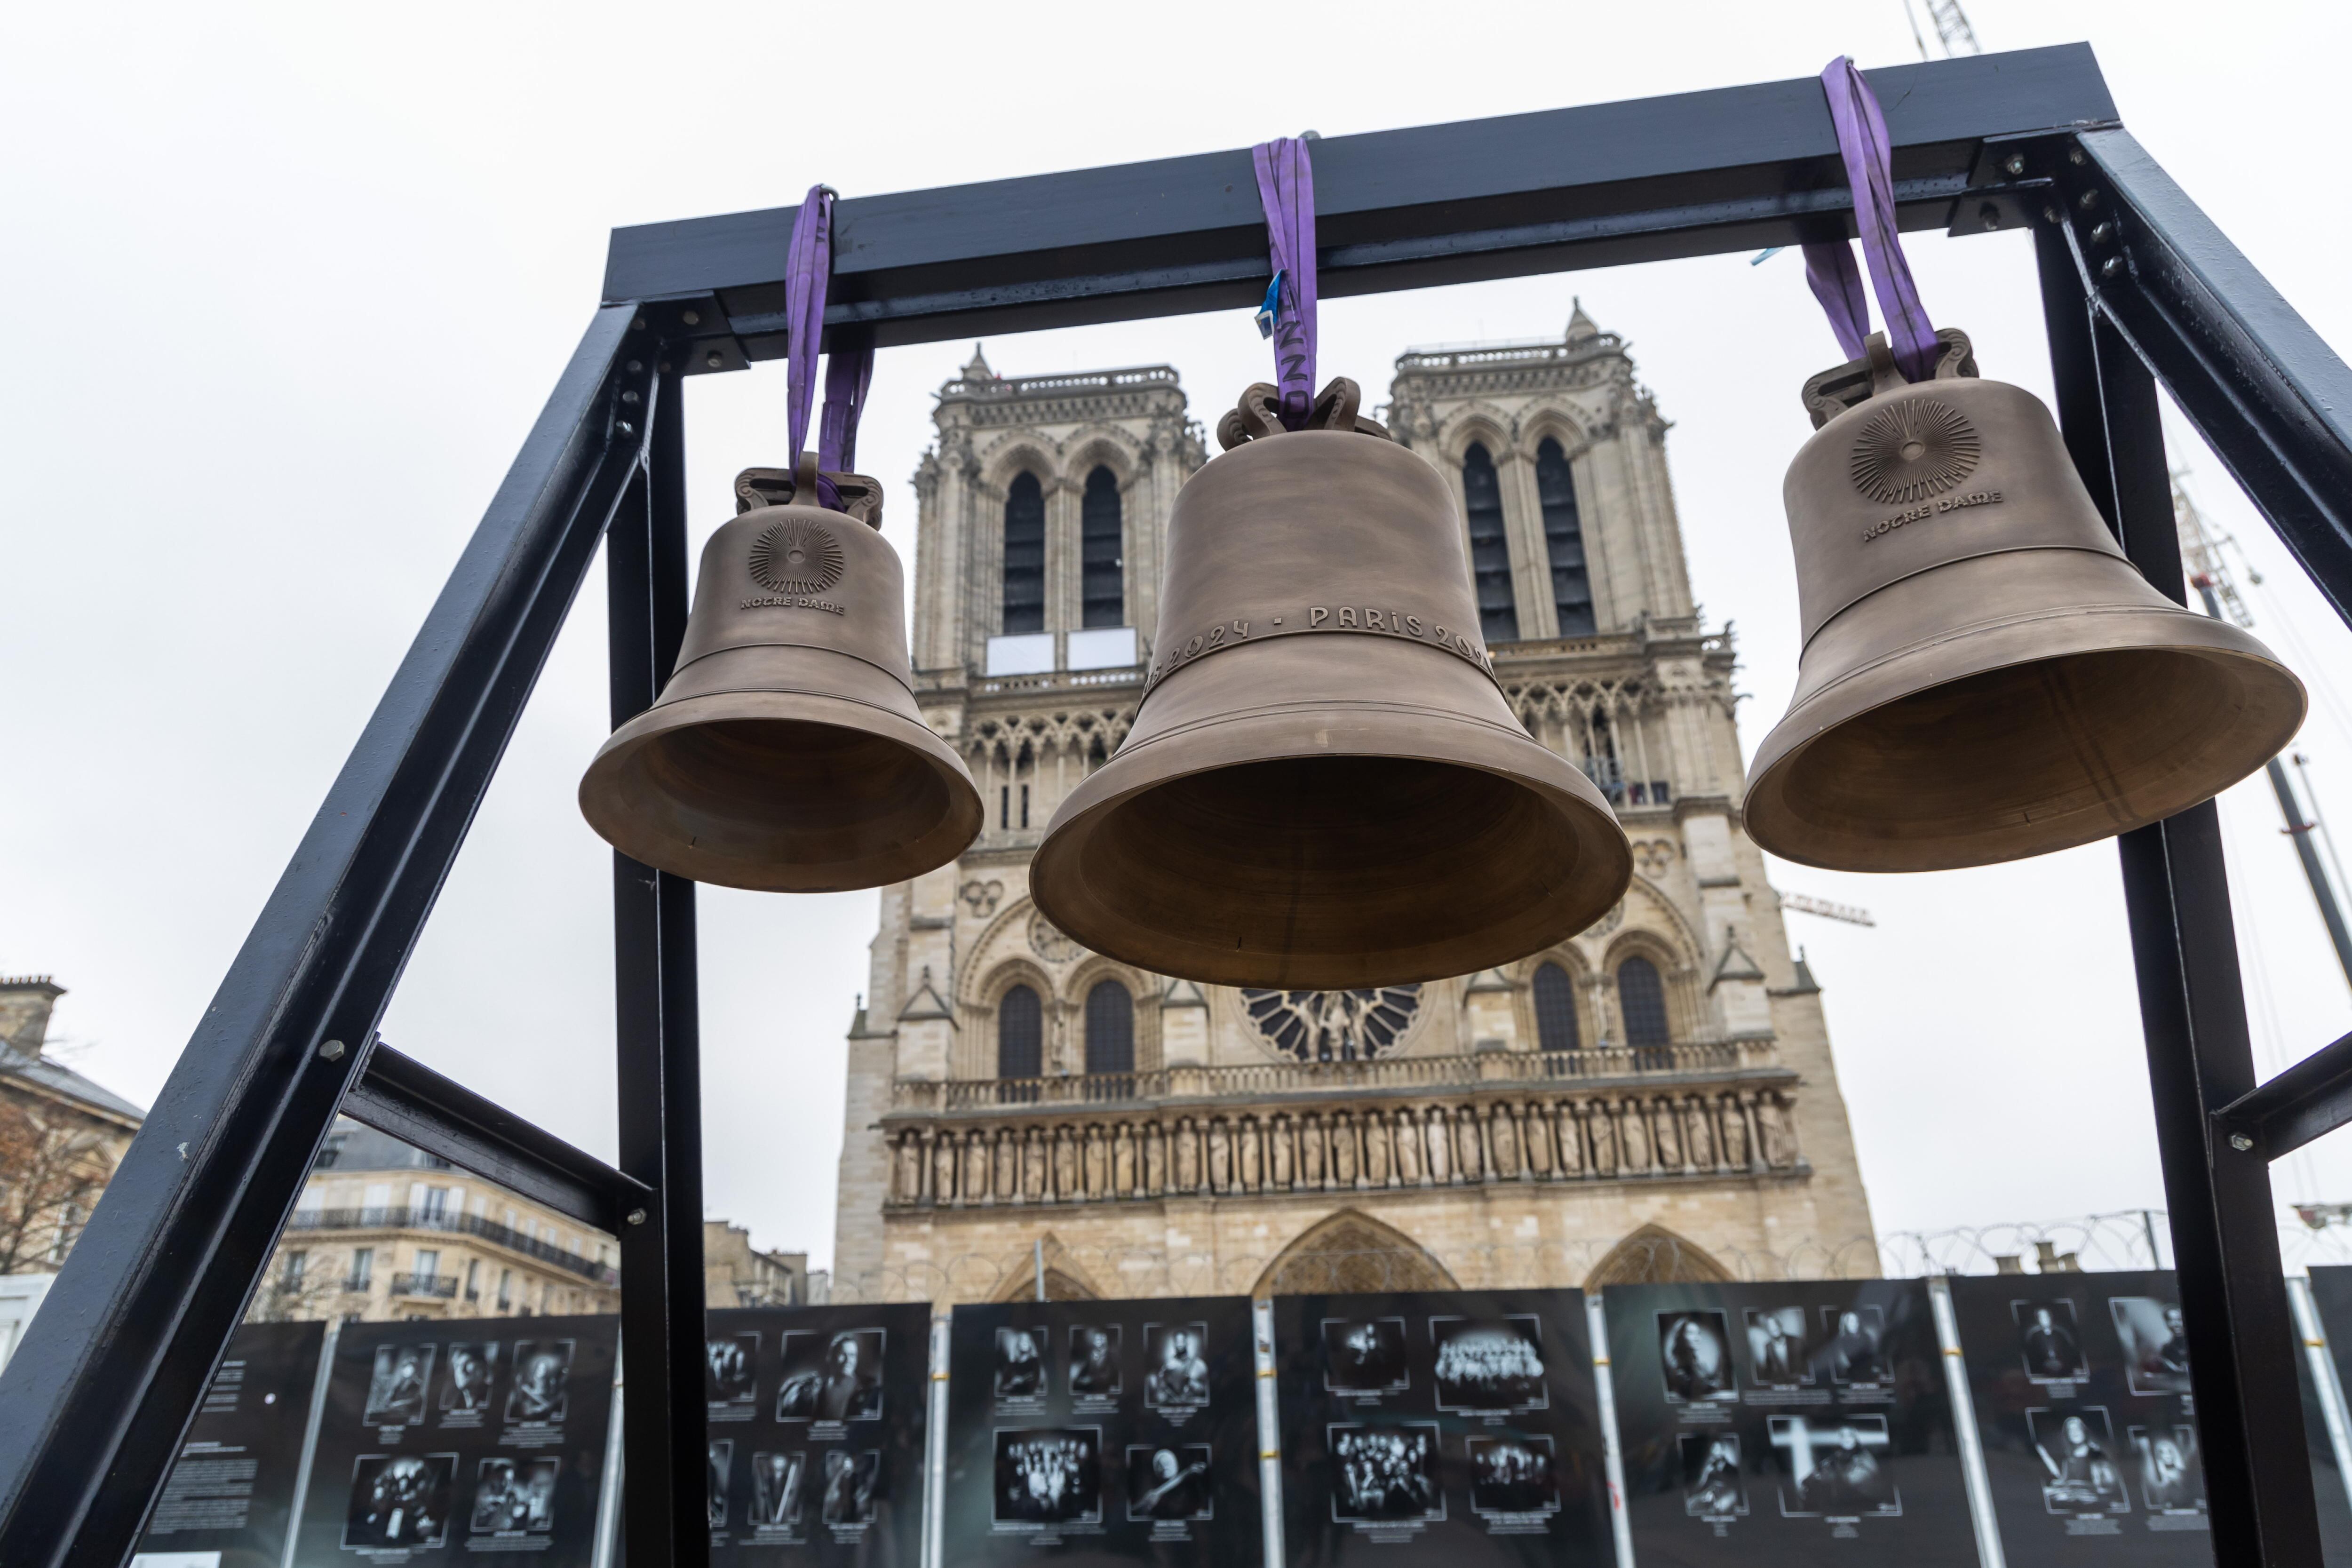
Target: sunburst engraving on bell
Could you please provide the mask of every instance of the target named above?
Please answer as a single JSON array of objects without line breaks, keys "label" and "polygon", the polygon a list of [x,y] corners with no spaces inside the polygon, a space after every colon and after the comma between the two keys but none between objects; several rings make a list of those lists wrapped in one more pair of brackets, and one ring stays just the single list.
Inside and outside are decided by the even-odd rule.
[{"label": "sunburst engraving on bell", "polygon": [[1974,426],[1946,399],[1920,396],[1872,414],[1854,442],[1850,467],[1854,485],[1866,495],[1887,505],[1910,502],[1947,491],[1964,480],[1977,467],[1980,444]]},{"label": "sunburst engraving on bell", "polygon": [[774,593],[803,595],[825,592],[840,580],[844,563],[841,546],[826,525],[799,518],[772,522],[753,542],[747,565],[753,578]]}]

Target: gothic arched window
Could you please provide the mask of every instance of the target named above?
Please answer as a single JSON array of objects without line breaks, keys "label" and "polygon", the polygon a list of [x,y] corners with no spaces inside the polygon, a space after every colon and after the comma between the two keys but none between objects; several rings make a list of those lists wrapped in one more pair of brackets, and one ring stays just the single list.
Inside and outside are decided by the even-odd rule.
[{"label": "gothic arched window", "polygon": [[1129,991],[1117,980],[1105,979],[1096,984],[1087,994],[1085,1008],[1086,1071],[1089,1074],[1127,1074],[1134,1072],[1134,1007]]},{"label": "gothic arched window", "polygon": [[1497,474],[1487,448],[1474,442],[1464,456],[1463,477],[1471,554],[1483,636],[1489,644],[1517,639],[1518,631]]},{"label": "gothic arched window", "polygon": [[1589,635],[1597,627],[1586,568],[1580,518],[1570,462],[1558,440],[1546,437],[1538,448],[1535,469],[1559,636]]},{"label": "gothic arched window", "polygon": [[1008,636],[1045,631],[1045,504],[1041,483],[1034,473],[1024,471],[1014,478],[1008,489],[1004,517],[1003,578],[1003,632]]},{"label": "gothic arched window", "polygon": [[999,1005],[998,1029],[998,1078],[1003,1079],[1034,1079],[1042,1076],[1042,1010],[1038,994],[1027,984],[1015,984],[1003,994]]},{"label": "gothic arched window", "polygon": [[1126,624],[1123,594],[1123,537],[1121,500],[1117,478],[1108,467],[1097,466],[1087,479],[1081,510],[1082,627],[1117,627]]},{"label": "gothic arched window", "polygon": [[1532,987],[1539,1050],[1548,1051],[1575,1050],[1580,1047],[1572,980],[1559,964],[1547,962],[1537,970]]},{"label": "gothic arched window", "polygon": [[1656,967],[1649,959],[1638,955],[1625,959],[1617,971],[1617,988],[1627,1045],[1638,1047],[1668,1045],[1671,1039],[1663,982]]}]

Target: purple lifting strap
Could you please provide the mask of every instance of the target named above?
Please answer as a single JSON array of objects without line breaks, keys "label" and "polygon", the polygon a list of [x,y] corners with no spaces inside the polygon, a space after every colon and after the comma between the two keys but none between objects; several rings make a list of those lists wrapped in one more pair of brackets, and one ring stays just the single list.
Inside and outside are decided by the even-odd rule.
[{"label": "purple lifting strap", "polygon": [[1283,137],[1253,148],[1253,158],[1262,205],[1269,229],[1272,266],[1284,283],[1273,333],[1282,421],[1286,428],[1299,428],[1313,402],[1318,347],[1315,208],[1311,164],[1306,141]]},{"label": "purple lifting strap", "polygon": [[[1941,349],[1920,300],[1899,239],[1892,188],[1890,139],[1879,104],[1850,57],[1840,56],[1824,69],[1822,77],[1854,205],[1855,221],[1896,364],[1911,382],[1930,378]],[[1864,357],[1869,321],[1862,283],[1847,241],[1804,245],[1809,284],[1825,310],[1843,350],[1852,358]]]},{"label": "purple lifting strap", "polygon": [[[832,257],[831,210],[835,193],[821,184],[810,188],[794,222],[787,260],[788,430],[793,465],[796,468],[805,448],[815,365],[820,347]],[[818,468],[828,472],[846,472],[854,463],[857,426],[871,377],[874,352],[870,343],[854,351],[836,350],[828,358],[824,406],[819,421]],[[819,479],[817,503],[838,510],[838,496],[830,480]]]}]

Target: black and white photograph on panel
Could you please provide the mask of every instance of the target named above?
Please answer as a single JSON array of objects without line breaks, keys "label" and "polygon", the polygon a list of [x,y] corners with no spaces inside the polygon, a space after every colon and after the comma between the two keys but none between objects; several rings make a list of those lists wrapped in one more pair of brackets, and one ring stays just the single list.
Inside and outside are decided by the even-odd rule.
[{"label": "black and white photograph on panel", "polygon": [[500,1348],[496,1341],[453,1341],[448,1343],[438,1406],[444,1425],[477,1425],[490,1413]]},{"label": "black and white photograph on panel", "polygon": [[2305,1447],[2319,1520],[2324,1568],[2352,1568],[2352,1497],[2330,1433],[2330,1417],[2321,1392],[2321,1378],[2341,1386],[2344,1379],[2336,1371],[2336,1357],[2352,1352],[2352,1267],[2312,1266],[2303,1286],[2290,1279],[2290,1291],[2308,1287],[2325,1344],[2309,1346],[2298,1322],[2296,1369]]},{"label": "black and white photograph on panel", "polygon": [[775,1415],[778,1421],[808,1421],[838,1425],[852,1421],[880,1420],[885,1411],[881,1371],[887,1346],[887,1331],[879,1328],[850,1328],[826,1333],[814,1331],[786,1331],[781,1339],[782,1373]]},{"label": "black and white photograph on panel", "polygon": [[1073,1325],[1069,1331],[1068,1389],[1074,1399],[1084,1401],[1115,1401],[1122,1392],[1122,1325],[1116,1323],[1088,1323]]},{"label": "black and white photograph on panel", "polygon": [[1350,1423],[1334,1424],[1327,1430],[1327,1447],[1336,1472],[1330,1493],[1331,1516],[1337,1521],[1365,1523],[1416,1523],[1445,1518],[1445,1494],[1440,1473],[1440,1427],[1434,1422],[1370,1426]]},{"label": "black and white photograph on panel", "polygon": [[806,1474],[806,1454],[803,1450],[753,1453],[752,1459],[753,1495],[749,1523],[757,1528],[790,1531],[798,1526],[802,1519]]},{"label": "black and white photograph on panel", "polygon": [[[1009,1568],[1047,1558],[1072,1564],[1195,1563],[1216,1568],[1259,1568],[1265,1558],[1251,1306],[1244,1297],[1001,1302],[957,1306],[950,1321],[943,1528],[956,1568]],[[1014,1384],[1040,1392],[1005,1396],[998,1392],[1006,1371],[1020,1370]],[[1043,1368],[1034,1386],[1026,1381],[1033,1349]]]},{"label": "black and white photograph on panel", "polygon": [[1749,1386],[1765,1389],[1788,1389],[1807,1386],[1813,1383],[1805,1309],[1798,1304],[1747,1309],[1743,1312],[1748,1356]]},{"label": "black and white photograph on panel", "polygon": [[[613,1406],[618,1317],[532,1317],[520,1342],[490,1341],[477,1321],[464,1339],[451,1339],[449,1322],[363,1322],[341,1326],[330,1352],[317,1436],[292,1561],[307,1565],[352,1561],[350,1552],[391,1564],[435,1549],[463,1555],[522,1552],[545,1568],[586,1568],[593,1558]],[[397,1405],[425,1405],[422,1421],[394,1426],[368,1418],[383,1408],[387,1373],[395,1381]],[[428,1393],[417,1401],[407,1393],[411,1377],[423,1376]]]},{"label": "black and white photograph on panel", "polygon": [[1043,1328],[1009,1327],[999,1330],[995,1336],[992,1384],[995,1397],[1000,1401],[1032,1401],[1041,1399],[1050,1391],[1051,1382],[1047,1362],[1049,1348],[1048,1334]]},{"label": "black and white photograph on panel", "polygon": [[389,1344],[380,1347],[374,1359],[362,1420],[370,1426],[393,1426],[419,1423],[424,1419],[426,1389],[436,1357],[437,1346],[432,1342],[418,1344]]},{"label": "black and white photograph on panel", "polygon": [[575,1347],[571,1339],[541,1338],[516,1341],[514,1347],[511,1379],[505,1414],[508,1423],[562,1423],[566,1419],[571,1365]]},{"label": "black and white photograph on panel", "polygon": [[1149,1374],[1146,1389],[1146,1405],[1160,1409],[1186,1409],[1205,1405],[1210,1398],[1208,1365],[1204,1353],[1207,1344],[1207,1327],[1202,1321],[1148,1322],[1144,1331]]},{"label": "black and white photograph on panel", "polygon": [[[2095,1568],[2201,1568],[2211,1562],[2211,1540],[2185,1345],[2177,1344],[2179,1290],[2170,1271],[2051,1272],[1951,1278],[1948,1283],[2003,1553],[2013,1568],[2063,1563]],[[2341,1495],[2341,1475],[2327,1479]]]},{"label": "black and white photograph on panel", "polygon": [[1727,1314],[1720,1310],[1683,1310],[1656,1314],[1659,1359],[1666,1398],[1678,1404],[1737,1400],[1737,1384],[1727,1329]]},{"label": "black and white photograph on panel", "polygon": [[761,1335],[755,1330],[724,1334],[710,1332],[706,1335],[706,1390],[712,1420],[749,1420],[757,1402],[759,1356]]},{"label": "black and white photograph on panel", "polygon": [[1900,1495],[1885,1460],[1889,1439],[1885,1416],[1840,1414],[1832,1416],[1777,1415],[1767,1418],[1784,1518],[1900,1516]]},{"label": "black and white photograph on panel", "polygon": [[1546,1396],[1540,1321],[1529,1314],[1489,1320],[1451,1316],[1433,1317],[1428,1327],[1436,1352],[1433,1379],[1436,1407],[1442,1411],[1480,1415],[1542,1409]]},{"label": "black and white photograph on panel", "polygon": [[1127,1450],[1127,1508],[1129,1520],[1167,1521],[1208,1520],[1213,1517],[1214,1493],[1211,1479],[1212,1447],[1204,1444],[1131,1444]]},{"label": "black and white photograph on panel", "polygon": [[278,1568],[286,1555],[309,1414],[323,1347],[323,1323],[244,1324],[236,1330],[191,1423],[149,1516],[139,1555],[213,1562],[216,1568]]},{"label": "black and white photograph on panel", "polygon": [[724,1470],[713,1468],[710,1549],[713,1568],[784,1568],[788,1564],[823,1564],[839,1568],[919,1568],[922,1537],[923,1458],[929,1424],[930,1310],[924,1303],[721,1309],[708,1313],[707,1343],[726,1350],[724,1388],[748,1391],[742,1401],[711,1405],[713,1439],[731,1442]]},{"label": "black and white photograph on panel", "polygon": [[474,1537],[500,1536],[526,1539],[552,1531],[562,1460],[551,1456],[522,1459],[504,1458],[482,1458],[477,1462],[475,1489],[470,1510],[469,1530]]},{"label": "black and white photograph on panel", "polygon": [[1821,1332],[1811,1359],[1818,1379],[1839,1384],[1876,1384],[1885,1382],[1885,1364],[1878,1350],[1885,1334],[1884,1310],[1874,1306],[1860,1306],[1822,1308],[1819,1317]]},{"label": "black and white photograph on panel", "polygon": [[1364,1397],[1405,1393],[1411,1384],[1405,1348],[1407,1321],[1402,1317],[1327,1317],[1318,1327],[1325,1351],[1322,1371],[1324,1387],[1332,1392]]},{"label": "black and white photograph on panel", "polygon": [[1562,1563],[1606,1562],[1612,1552],[1605,1451],[1584,1296],[1576,1291],[1528,1289],[1275,1297],[1274,1308],[1286,1547],[1294,1561],[1328,1568],[1428,1564],[1437,1568],[1527,1568]]},{"label": "black and white photograph on panel", "polygon": [[1685,1510],[1690,1517],[1704,1519],[1732,1519],[1748,1512],[1738,1435],[1729,1432],[1686,1432],[1678,1436],[1684,1489]]},{"label": "black and white photograph on panel", "polygon": [[354,1461],[341,1545],[361,1552],[407,1552],[442,1548],[448,1540],[455,1473],[459,1458],[454,1453],[362,1455]]},{"label": "black and white photograph on panel", "polygon": [[1000,1428],[994,1434],[994,1522],[1000,1529],[1101,1523],[1103,1509],[1102,1434],[1098,1426]]},{"label": "black and white photograph on panel", "polygon": [[734,1445],[732,1438],[710,1439],[707,1445],[708,1480],[707,1485],[707,1505],[709,1525],[714,1531],[729,1525],[731,1509]]},{"label": "black and white photograph on panel", "polygon": [[[1901,1563],[1904,1568],[1977,1568],[1975,1540],[1948,1375],[1930,1298],[1924,1280],[1850,1279],[1688,1282],[1609,1286],[1603,1295],[1629,1528],[1642,1568],[1800,1568],[1833,1561]],[[1716,1386],[1703,1347],[1720,1323],[1731,1333],[1735,1380],[1727,1395],[1694,1399],[1689,1393]]]},{"label": "black and white photograph on panel", "polygon": [[2108,1308],[2122,1350],[2128,1385],[2136,1395],[2185,1394],[2190,1392],[2189,1352],[2182,1310],[2177,1301],[2155,1297],[2117,1297],[2109,1298]]}]

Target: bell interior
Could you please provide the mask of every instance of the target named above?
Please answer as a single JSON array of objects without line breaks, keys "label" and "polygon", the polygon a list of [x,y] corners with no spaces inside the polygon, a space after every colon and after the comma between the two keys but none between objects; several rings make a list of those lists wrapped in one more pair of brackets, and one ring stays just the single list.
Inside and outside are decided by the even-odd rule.
[{"label": "bell interior", "polygon": [[1986,862],[1985,849],[2007,835],[2015,858],[2087,841],[2187,807],[2243,775],[2213,776],[2243,749],[2230,741],[2247,700],[2240,661],[2168,649],[2142,648],[2075,653],[2021,663],[1945,682],[1859,715],[1811,742],[1790,763],[1776,798],[1789,816],[1843,841],[1865,840],[1885,858],[1884,869],[1922,869]]},{"label": "bell interior", "polygon": [[1113,807],[1085,843],[1080,879],[1088,889],[1118,892],[1113,916],[1148,910],[1153,932],[1185,946],[1282,954],[1299,963],[1385,952],[1419,953],[1526,919],[1556,898],[1579,859],[1575,838],[1549,820],[1556,811],[1533,790],[1481,768],[1380,756],[1273,759],[1209,770],[1150,788]]},{"label": "bell interior", "polygon": [[767,719],[737,719],[688,726],[651,738],[625,764],[620,784],[623,796],[658,831],[698,852],[747,861],[822,867],[900,853],[906,846],[936,831],[952,809],[949,784],[935,767],[903,743],[867,731],[814,722]]}]

